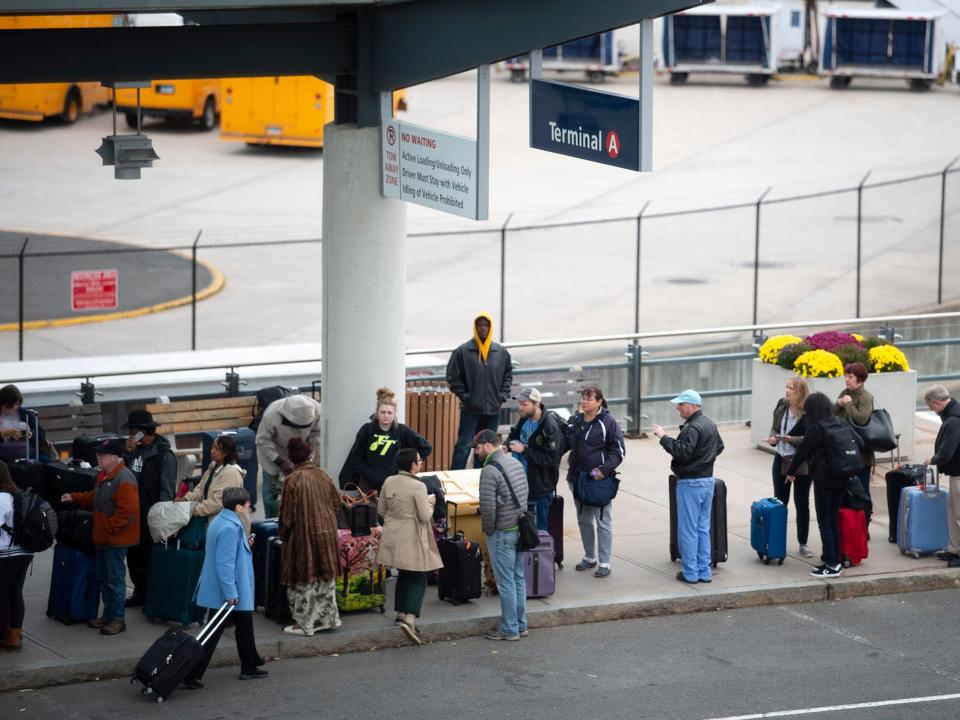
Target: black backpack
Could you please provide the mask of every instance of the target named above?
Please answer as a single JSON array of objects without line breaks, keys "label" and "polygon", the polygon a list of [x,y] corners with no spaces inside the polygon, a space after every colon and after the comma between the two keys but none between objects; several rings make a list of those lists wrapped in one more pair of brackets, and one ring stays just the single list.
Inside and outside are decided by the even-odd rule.
[{"label": "black backpack", "polygon": [[289,388],[282,386],[271,386],[257,390],[254,408],[254,417],[248,427],[255,432],[258,430],[264,413],[268,406],[277,400],[296,394],[300,391],[296,388]]},{"label": "black backpack", "polygon": [[844,479],[858,473],[862,466],[860,454],[860,444],[854,430],[847,422],[835,421],[828,424],[822,424],[828,451],[827,465],[830,474],[833,478]]},{"label": "black backpack", "polygon": [[3,524],[3,529],[12,536],[12,541],[26,551],[31,552],[42,552],[52,546],[57,532],[57,517],[49,503],[28,489],[22,492],[13,493],[14,507],[14,528]]}]

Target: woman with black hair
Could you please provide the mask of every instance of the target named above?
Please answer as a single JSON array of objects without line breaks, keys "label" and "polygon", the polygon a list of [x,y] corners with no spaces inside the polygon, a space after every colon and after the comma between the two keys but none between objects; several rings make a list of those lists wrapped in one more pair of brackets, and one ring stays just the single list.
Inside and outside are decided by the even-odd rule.
[{"label": "woman with black hair", "polygon": [[25,607],[23,599],[23,587],[27,571],[34,555],[15,544],[12,534],[15,528],[14,495],[21,491],[13,481],[6,464],[0,461],[0,604],[8,604],[10,612],[10,625],[0,639],[0,649],[13,651],[20,650],[22,645],[22,626],[25,613]]},{"label": "woman with black hair", "polygon": [[243,487],[245,472],[237,463],[236,439],[229,435],[219,435],[212,444],[210,452],[211,462],[198,483],[194,488],[176,501],[191,501],[196,503],[191,510],[193,516],[211,519],[223,509],[222,496],[225,489],[229,487]]}]

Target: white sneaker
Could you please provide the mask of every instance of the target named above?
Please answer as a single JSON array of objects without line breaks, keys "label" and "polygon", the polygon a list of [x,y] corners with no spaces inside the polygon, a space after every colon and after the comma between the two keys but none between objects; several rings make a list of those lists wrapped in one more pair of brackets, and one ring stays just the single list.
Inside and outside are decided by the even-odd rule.
[{"label": "white sneaker", "polygon": [[799,548],[799,554],[804,557],[808,558],[813,557],[814,554],[806,544],[801,544]]}]

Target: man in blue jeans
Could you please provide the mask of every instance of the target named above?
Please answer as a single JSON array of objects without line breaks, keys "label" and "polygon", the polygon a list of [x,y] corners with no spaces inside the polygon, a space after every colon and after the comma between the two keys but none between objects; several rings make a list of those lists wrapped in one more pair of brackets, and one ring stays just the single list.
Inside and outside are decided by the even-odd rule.
[{"label": "man in blue jeans", "polygon": [[518,521],[521,510],[526,509],[528,492],[526,475],[521,464],[501,447],[499,436],[491,430],[483,430],[475,437],[475,454],[483,461],[479,489],[479,506],[483,531],[488,539],[488,548],[494,571],[500,600],[501,614],[499,626],[486,636],[491,640],[516,641],[528,635],[525,611],[526,589],[524,573],[524,553],[518,549],[519,531]]},{"label": "man in blue jeans", "polygon": [[694,389],[687,389],[672,400],[684,422],[676,439],[666,436],[661,426],[654,424],[653,433],[659,440],[660,444],[671,456],[671,471],[678,478],[676,494],[677,520],[677,539],[684,570],[677,573],[677,580],[690,584],[712,582],[710,527],[715,482],[714,463],[724,447],[715,423],[703,413],[701,396]]}]

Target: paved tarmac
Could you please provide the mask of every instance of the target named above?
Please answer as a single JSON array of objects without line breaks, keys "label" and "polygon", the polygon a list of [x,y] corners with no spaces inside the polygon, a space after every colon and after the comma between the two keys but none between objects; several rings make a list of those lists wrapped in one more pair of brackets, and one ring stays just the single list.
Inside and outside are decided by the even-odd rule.
[{"label": "paved tarmac", "polygon": [[[551,598],[528,601],[529,626],[536,628],[632,618],[693,613],[745,607],[837,600],[855,597],[960,587],[960,571],[948,569],[936,557],[909,558],[887,542],[888,523],[881,467],[873,482],[875,509],[869,558],[834,581],[814,579],[808,573],[814,561],[799,557],[793,523],[788,530],[789,555],[783,566],[761,564],[749,544],[749,506],[754,499],[771,495],[770,454],[749,445],[749,431],[741,426],[722,427],[726,450],[717,463],[716,472],[728,485],[729,561],[719,566],[711,585],[687,586],[674,579],[679,566],[668,559],[668,457],[653,439],[628,440],[620,494],[614,504],[614,556],[611,577],[601,580],[573,569],[582,552],[573,507],[566,487],[565,568],[557,574],[557,592]],[[128,675],[139,656],[162,631],[163,625],[150,625],[138,611],[128,613],[126,633],[106,638],[82,625],[65,626],[44,616],[49,585],[51,552],[38,556],[26,583],[27,615],[24,628],[25,647],[21,653],[0,653],[0,692]],[[255,630],[262,655],[274,658],[337,654],[403,645],[409,641],[392,625],[392,580],[388,584],[388,613],[367,612],[344,616],[341,629],[311,638],[285,636],[276,623],[257,613]],[[437,599],[431,588],[419,624],[425,639],[432,641],[481,635],[488,631],[500,612],[496,596],[455,607]],[[917,424],[917,458],[928,455],[935,436],[928,428]],[[236,664],[234,644],[225,637],[214,662]],[[813,520],[810,537],[811,548],[819,555],[819,537]]]}]

